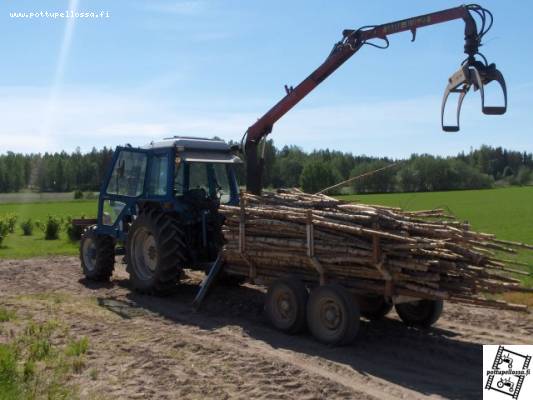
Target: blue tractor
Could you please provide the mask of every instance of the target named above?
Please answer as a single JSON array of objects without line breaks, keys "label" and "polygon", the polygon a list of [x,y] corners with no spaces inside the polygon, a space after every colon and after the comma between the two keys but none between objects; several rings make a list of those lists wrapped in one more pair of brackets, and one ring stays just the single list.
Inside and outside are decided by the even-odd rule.
[{"label": "blue tractor", "polygon": [[139,291],[157,295],[166,295],[174,289],[184,267],[207,270],[216,259],[223,242],[221,230],[223,218],[217,211],[219,204],[237,205],[239,201],[239,195],[235,167],[242,162],[229,145],[220,140],[183,137],[174,137],[139,148],[128,146],[116,148],[111,167],[100,191],[97,220],[85,230],[80,243],[80,259],[84,274],[89,280],[108,281],[114,271],[115,256],[123,253],[133,287]]}]

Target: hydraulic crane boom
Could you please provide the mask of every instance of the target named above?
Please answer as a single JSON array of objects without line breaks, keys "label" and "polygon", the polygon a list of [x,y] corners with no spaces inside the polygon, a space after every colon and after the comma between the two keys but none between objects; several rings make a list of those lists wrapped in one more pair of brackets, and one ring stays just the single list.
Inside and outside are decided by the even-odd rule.
[{"label": "hydraulic crane boom", "polygon": [[[473,4],[461,6],[433,13],[375,26],[367,26],[354,30],[344,30],[342,40],[334,45],[333,49],[325,61],[295,88],[285,86],[286,95],[250,127],[245,134],[246,138],[244,148],[247,166],[246,186],[248,191],[257,194],[261,194],[263,159],[258,157],[258,145],[272,130],[274,124],[308,94],[336,70],[365,44],[380,48],[387,48],[389,44],[387,36],[406,31],[412,31],[412,41],[416,40],[416,29],[423,27],[463,18],[465,25],[465,40],[464,51],[468,56],[462,63],[460,69],[450,77],[443,100],[441,112],[441,121],[443,130],[451,132],[459,130],[459,117],[463,98],[471,87],[480,91],[482,102],[482,111],[486,114],[504,114],[507,106],[507,95],[505,83],[502,75],[493,64],[489,65],[485,57],[478,52],[482,38],[492,25],[492,14],[481,6]],[[498,82],[503,89],[504,106],[485,106],[484,101],[483,86],[492,81]],[[455,125],[444,125],[444,112],[449,93],[458,93],[457,113]],[[383,40],[383,46],[368,42],[373,39]],[[474,15],[479,16],[482,26],[478,29]],[[476,60],[475,55],[480,55],[482,61]]]}]

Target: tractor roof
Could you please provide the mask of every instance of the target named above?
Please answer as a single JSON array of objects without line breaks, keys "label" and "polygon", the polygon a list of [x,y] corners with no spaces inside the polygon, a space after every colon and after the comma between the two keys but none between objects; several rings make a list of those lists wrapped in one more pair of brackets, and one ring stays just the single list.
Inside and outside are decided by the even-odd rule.
[{"label": "tractor roof", "polygon": [[218,139],[212,139],[196,137],[185,137],[176,136],[156,142],[152,142],[142,148],[147,149],[177,147],[179,151],[194,150],[192,151],[231,151],[230,146],[222,140]]},{"label": "tractor roof", "polygon": [[171,138],[166,138],[161,141],[151,143],[142,147],[145,149],[158,149],[175,147],[181,159],[191,162],[206,162],[229,163],[242,163],[241,159],[233,153],[231,148],[224,140],[193,137],[182,137],[176,136]]}]

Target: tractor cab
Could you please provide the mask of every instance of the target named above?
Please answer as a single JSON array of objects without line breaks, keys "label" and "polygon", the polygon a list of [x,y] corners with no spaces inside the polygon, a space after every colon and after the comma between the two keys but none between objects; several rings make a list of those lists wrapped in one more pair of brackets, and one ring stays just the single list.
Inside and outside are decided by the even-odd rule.
[{"label": "tractor cab", "polygon": [[137,213],[139,208],[145,206],[159,206],[167,212],[181,213],[181,220],[188,221],[195,218],[194,211],[213,207],[219,204],[238,204],[238,188],[234,167],[242,162],[238,156],[234,155],[229,146],[221,140],[176,137],[158,142],[153,142],[141,148],[135,148],[128,146],[117,148],[112,161],[112,165],[99,197],[98,230],[121,239],[126,239],[125,221],[129,222]]},{"label": "tractor cab", "polygon": [[220,204],[237,205],[239,200],[235,166],[243,162],[235,155],[229,145],[221,140],[184,137],[174,137],[139,148],[129,146],[117,147],[109,170],[100,193],[98,203],[98,215],[94,225],[87,229],[81,242],[81,254],[82,266],[87,277],[97,279],[111,275],[115,255],[123,253],[134,285],[138,290],[157,293],[162,293],[174,285],[183,267],[199,268],[215,259],[223,243],[221,228],[224,218],[217,212]]}]

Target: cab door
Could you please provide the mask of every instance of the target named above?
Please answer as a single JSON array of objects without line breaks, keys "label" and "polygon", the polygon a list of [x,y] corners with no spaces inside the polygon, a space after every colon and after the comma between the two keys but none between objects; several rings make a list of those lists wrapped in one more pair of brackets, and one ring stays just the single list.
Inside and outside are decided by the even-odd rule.
[{"label": "cab door", "polygon": [[135,207],[137,199],[143,196],[145,192],[145,183],[148,166],[148,155],[146,150],[123,147],[117,147],[112,162],[112,167],[105,181],[99,198],[98,213],[98,228],[102,233],[111,234],[117,237],[122,236],[123,228],[121,220],[126,215],[130,215],[135,213]]}]

